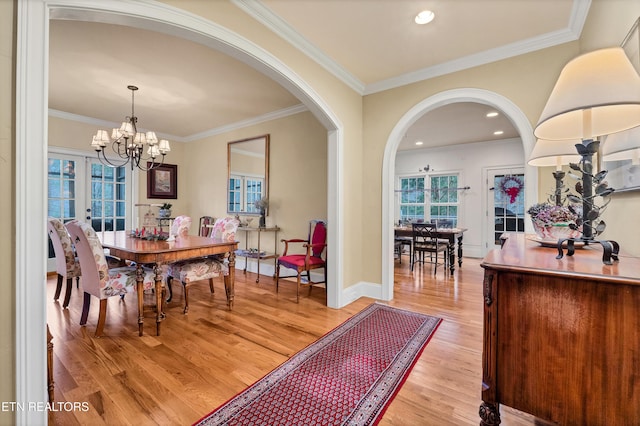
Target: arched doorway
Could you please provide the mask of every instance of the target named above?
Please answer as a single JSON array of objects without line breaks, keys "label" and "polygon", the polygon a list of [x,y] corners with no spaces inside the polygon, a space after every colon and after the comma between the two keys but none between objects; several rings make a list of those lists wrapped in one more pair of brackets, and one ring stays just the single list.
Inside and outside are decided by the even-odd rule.
[{"label": "arched doorway", "polygon": [[[458,102],[474,102],[489,105],[503,112],[512,122],[519,132],[523,143],[525,158],[522,163],[525,163],[535,143],[531,124],[522,111],[508,99],[493,92],[481,89],[469,88],[463,88],[446,91],[432,96],[422,101],[413,107],[403,115],[391,132],[386,144],[383,158],[382,175],[382,239],[381,243],[382,265],[382,295],[385,300],[391,300],[393,296],[393,276],[394,272],[393,261],[386,261],[393,258],[393,239],[395,160],[397,149],[403,136],[412,125],[425,113],[442,106]],[[537,169],[526,165],[526,171],[528,186],[525,191],[525,201],[527,205],[533,204],[537,198]]]},{"label": "arched doorway", "polygon": [[[61,0],[51,4],[45,0],[18,2],[16,96],[16,291],[15,307],[16,317],[16,402],[46,401],[46,338],[45,334],[46,312],[45,293],[30,290],[45,278],[46,250],[45,209],[46,191],[45,181],[47,137],[48,19],[71,19],[112,23],[162,31],[199,42],[233,56],[272,78],[301,100],[327,130],[328,156],[328,198],[327,213],[329,224],[329,261],[333,266],[328,272],[330,285],[327,289],[327,302],[330,307],[339,307],[343,305],[341,269],[342,247],[341,232],[341,149],[344,131],[340,122],[331,109],[304,80],[277,59],[258,46],[221,26],[179,9],[160,3],[137,3],[109,0],[90,5],[74,0]],[[15,414],[17,424],[47,424],[47,411],[23,411]]]}]

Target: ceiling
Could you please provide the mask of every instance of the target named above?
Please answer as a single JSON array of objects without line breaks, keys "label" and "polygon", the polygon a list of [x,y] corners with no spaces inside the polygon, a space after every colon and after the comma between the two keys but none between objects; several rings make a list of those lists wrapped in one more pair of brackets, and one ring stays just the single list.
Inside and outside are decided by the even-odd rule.
[{"label": "ceiling", "polygon": [[[304,52],[359,93],[365,95],[578,39],[590,4],[589,0],[380,0],[230,0],[235,4]],[[239,61],[203,45],[169,35],[126,26],[69,20],[52,20],[50,26],[49,106],[51,115],[90,123],[103,128],[114,127],[131,113],[131,84],[140,87],[135,94],[135,112],[141,128],[155,131],[172,141],[183,142],[306,110],[299,100],[271,79]],[[518,137],[518,133],[504,116],[486,119],[488,107],[480,104],[460,103],[441,107],[428,113],[408,130],[399,150]],[[437,14],[432,23],[420,26],[413,22],[414,16],[426,5]],[[492,135],[495,130],[503,130],[503,135]],[[425,145],[415,146],[416,140],[422,140]]]}]

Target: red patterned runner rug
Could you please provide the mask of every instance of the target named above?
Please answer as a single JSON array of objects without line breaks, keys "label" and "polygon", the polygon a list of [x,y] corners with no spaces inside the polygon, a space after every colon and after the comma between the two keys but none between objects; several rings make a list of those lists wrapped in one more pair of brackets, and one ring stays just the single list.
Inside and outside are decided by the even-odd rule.
[{"label": "red patterned runner rug", "polygon": [[395,396],[442,319],[380,304],[374,303],[295,355],[251,386],[194,424],[196,425],[368,425],[377,424],[387,406]]}]

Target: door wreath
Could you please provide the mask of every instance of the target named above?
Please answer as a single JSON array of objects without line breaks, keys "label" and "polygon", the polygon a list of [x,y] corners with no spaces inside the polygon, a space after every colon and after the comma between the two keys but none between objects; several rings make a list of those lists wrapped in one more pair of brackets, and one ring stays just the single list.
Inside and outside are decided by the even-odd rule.
[{"label": "door wreath", "polygon": [[524,188],[524,182],[520,177],[512,175],[508,175],[501,178],[498,185],[499,190],[510,198],[510,203],[514,203],[521,192]]}]

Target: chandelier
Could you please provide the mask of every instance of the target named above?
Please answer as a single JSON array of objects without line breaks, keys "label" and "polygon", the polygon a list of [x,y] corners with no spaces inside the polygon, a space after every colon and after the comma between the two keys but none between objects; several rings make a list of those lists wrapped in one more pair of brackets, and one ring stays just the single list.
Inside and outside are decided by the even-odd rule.
[{"label": "chandelier", "polygon": [[[134,111],[134,94],[139,88],[130,84],[127,88],[131,91],[132,100],[131,115],[126,117],[120,128],[114,128],[110,138],[106,130],[100,130],[93,136],[91,145],[97,152],[99,160],[105,165],[112,167],[120,167],[130,163],[132,171],[135,166],[144,171],[150,170],[163,164],[165,156],[170,150],[169,140],[158,140],[154,131],[144,132],[138,132],[137,125],[137,118]],[[124,161],[119,164],[114,163],[108,159],[105,150],[108,144],[111,144],[112,149],[118,157]],[[160,161],[155,160],[161,155]],[[145,167],[145,162],[149,163]]]}]

